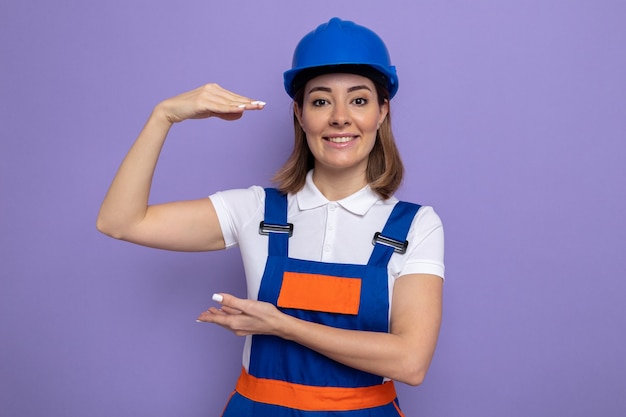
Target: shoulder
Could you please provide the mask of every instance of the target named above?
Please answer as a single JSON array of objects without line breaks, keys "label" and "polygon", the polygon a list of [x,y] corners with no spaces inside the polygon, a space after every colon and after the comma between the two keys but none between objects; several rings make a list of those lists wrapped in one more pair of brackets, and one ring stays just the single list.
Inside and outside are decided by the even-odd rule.
[{"label": "shoulder", "polygon": [[442,228],[442,223],[441,219],[433,207],[428,205],[421,205],[414,202],[403,200],[398,200],[394,195],[389,198],[384,200],[379,200],[374,207],[378,207],[379,209],[391,212],[396,205],[401,202],[407,204],[419,207],[412,221],[412,229],[429,229]]},{"label": "shoulder", "polygon": [[423,227],[431,228],[436,227],[443,227],[441,219],[432,206],[421,206],[416,215],[413,223],[419,223]]},{"label": "shoulder", "polygon": [[410,238],[415,242],[421,242],[429,237],[433,237],[437,240],[443,240],[443,225],[440,217],[432,206],[421,206],[413,219],[409,232]]},{"label": "shoulder", "polygon": [[442,221],[432,206],[422,206],[414,218],[407,239],[409,242],[409,248],[405,265],[402,268],[400,275],[413,274],[430,274],[439,276],[444,279],[444,233]]},{"label": "shoulder", "polygon": [[259,215],[263,211],[265,199],[265,193],[264,188],[256,185],[243,189],[232,189],[217,192],[209,196],[214,206],[221,224],[230,224],[234,227],[244,225]]},{"label": "shoulder", "polygon": [[265,192],[264,188],[256,185],[254,185],[248,188],[234,189],[219,191],[209,196],[209,197],[215,205],[223,205],[228,207],[251,206],[256,206],[265,202]]}]

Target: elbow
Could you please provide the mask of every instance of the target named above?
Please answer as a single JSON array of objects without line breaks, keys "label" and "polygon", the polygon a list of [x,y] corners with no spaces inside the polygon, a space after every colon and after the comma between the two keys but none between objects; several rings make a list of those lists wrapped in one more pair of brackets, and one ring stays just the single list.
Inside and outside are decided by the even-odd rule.
[{"label": "elbow", "polygon": [[393,379],[411,386],[417,386],[421,385],[424,381],[428,370],[428,364],[419,363],[412,358],[406,361],[400,361],[400,365],[397,369],[396,377],[391,378]]},{"label": "elbow", "polygon": [[413,386],[418,386],[422,384],[426,376],[426,371],[414,371],[416,372],[411,372],[404,376],[404,380],[400,381],[408,385]]},{"label": "elbow", "polygon": [[109,209],[101,209],[96,219],[96,229],[105,235],[118,240],[131,241],[131,242],[137,239],[137,232],[139,227],[140,221],[135,220],[133,217],[119,211],[113,211]]},{"label": "elbow", "polygon": [[96,228],[99,232],[111,237],[113,237],[113,233],[110,229],[106,221],[105,221],[99,217],[96,221]]},{"label": "elbow", "polygon": [[99,214],[96,220],[96,228],[99,232],[116,239],[122,239],[122,234],[111,222],[106,219],[106,216]]}]

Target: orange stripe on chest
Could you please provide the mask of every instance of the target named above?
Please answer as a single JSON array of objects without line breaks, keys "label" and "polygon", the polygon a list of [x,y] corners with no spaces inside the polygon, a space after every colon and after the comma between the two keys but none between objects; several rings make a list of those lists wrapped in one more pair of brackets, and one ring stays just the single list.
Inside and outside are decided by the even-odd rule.
[{"label": "orange stripe on chest", "polygon": [[335,313],[357,315],[359,310],[361,287],[361,279],[314,274],[290,272],[285,272],[278,300],[278,307]]}]

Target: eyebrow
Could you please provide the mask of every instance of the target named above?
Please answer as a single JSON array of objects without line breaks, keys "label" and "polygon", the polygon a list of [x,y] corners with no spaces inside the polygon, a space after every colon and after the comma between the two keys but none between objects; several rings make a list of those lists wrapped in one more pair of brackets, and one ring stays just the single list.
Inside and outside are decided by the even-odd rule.
[{"label": "eyebrow", "polygon": [[[331,93],[332,89],[328,87],[320,86],[316,86],[318,87],[313,87],[309,92],[309,94],[313,92],[319,91]],[[351,92],[363,89],[370,91],[372,90],[366,85],[357,85],[352,87],[348,88],[347,92]]]}]

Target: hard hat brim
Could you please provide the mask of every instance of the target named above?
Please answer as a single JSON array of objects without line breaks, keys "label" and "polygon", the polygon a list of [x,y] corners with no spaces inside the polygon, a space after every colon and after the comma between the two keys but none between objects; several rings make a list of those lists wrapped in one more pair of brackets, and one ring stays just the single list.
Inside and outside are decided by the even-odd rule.
[{"label": "hard hat brim", "polygon": [[385,88],[389,94],[390,99],[396,94],[398,87],[398,80],[394,66],[382,68],[376,65],[359,63],[340,63],[336,64],[312,67],[296,68],[289,70],[284,73],[284,86],[288,95],[293,98],[299,89],[303,87],[310,80],[318,76],[333,73],[349,73],[364,76]]}]

